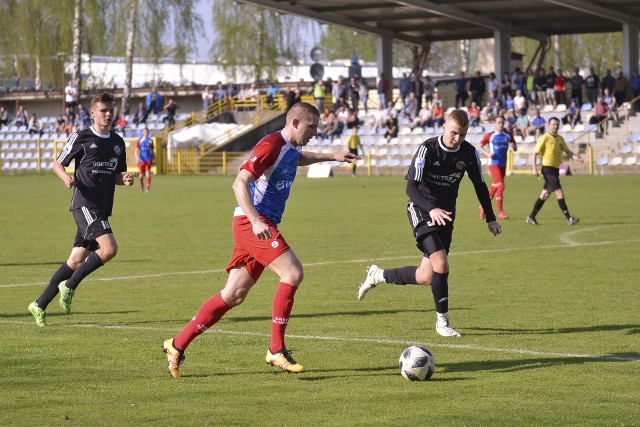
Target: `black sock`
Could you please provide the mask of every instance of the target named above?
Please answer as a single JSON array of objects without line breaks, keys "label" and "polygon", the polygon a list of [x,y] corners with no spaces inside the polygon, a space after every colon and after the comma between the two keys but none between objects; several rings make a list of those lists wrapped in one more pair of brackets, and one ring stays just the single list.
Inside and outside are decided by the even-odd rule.
[{"label": "black sock", "polygon": [[53,299],[55,298],[59,291],[58,286],[62,281],[67,280],[73,275],[74,272],[65,261],[52,276],[49,283],[41,295],[36,301],[38,307],[44,310]]},{"label": "black sock", "polygon": [[539,198],[535,201],[534,207],[530,215],[530,218],[535,218],[535,217],[539,211],[543,206],[545,202],[546,201]]},{"label": "black sock", "polygon": [[564,199],[558,199],[558,204],[560,207],[560,208],[568,221],[571,217],[568,208]]},{"label": "black sock", "polygon": [[434,271],[432,277],[431,288],[434,299],[436,311],[438,313],[448,313],[448,277],[449,273],[439,273]]},{"label": "black sock", "polygon": [[412,284],[416,284],[416,275],[417,267],[413,266],[408,266],[399,268],[391,269],[387,269],[383,270],[383,275],[386,283],[391,283],[401,285]]},{"label": "black sock", "polygon": [[88,256],[80,266],[73,274],[66,284],[67,287],[75,290],[83,279],[94,271],[101,267],[103,263],[99,256],[94,252]]}]

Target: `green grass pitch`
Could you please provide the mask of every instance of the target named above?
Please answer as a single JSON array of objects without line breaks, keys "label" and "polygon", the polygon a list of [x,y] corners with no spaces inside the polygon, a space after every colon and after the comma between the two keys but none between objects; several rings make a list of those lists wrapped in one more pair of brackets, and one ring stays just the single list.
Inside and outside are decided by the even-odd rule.
[{"label": "green grass pitch", "polygon": [[[287,345],[308,372],[289,375],[265,364],[264,357],[269,341],[271,302],[278,278],[266,271],[245,302],[189,346],[181,380],[170,379],[160,344],[182,328],[205,300],[224,286],[231,247],[232,177],[153,177],[151,194],[141,194],[137,188],[118,188],[112,224],[120,249],[117,258],[91,275],[77,290],[71,315],[64,315],[55,299],[48,309],[48,327],[39,329],[26,309],[70,251],[76,227],[68,210],[71,194],[55,176],[0,176],[0,425],[103,425],[266,426],[541,425],[636,425],[640,424],[640,185],[637,176],[603,177],[575,176],[562,178],[570,211],[582,221],[574,227],[567,226],[553,195],[538,216],[539,228],[524,222],[543,184],[529,175],[506,178],[505,209],[512,218],[502,222],[504,234],[494,238],[478,216],[477,202],[468,178],[462,182],[450,260],[450,313],[452,325],[464,335],[459,340],[437,336],[431,291],[426,287],[381,285],[359,302],[355,293],[368,265],[375,262],[383,268],[418,264],[421,255],[414,246],[406,215],[403,177],[338,177],[314,180],[300,176],[296,181],[280,228],[306,268],[289,327]],[[411,344],[425,345],[436,354],[436,373],[429,382],[408,382],[398,373],[397,362],[402,351]]]}]

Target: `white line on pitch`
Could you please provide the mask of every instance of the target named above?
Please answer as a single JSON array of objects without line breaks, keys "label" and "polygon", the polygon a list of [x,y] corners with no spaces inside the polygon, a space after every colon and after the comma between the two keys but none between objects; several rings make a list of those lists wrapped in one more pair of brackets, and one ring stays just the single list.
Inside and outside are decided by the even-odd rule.
[{"label": "white line on pitch", "polygon": [[[512,353],[548,357],[573,358],[579,358],[600,360],[607,361],[626,361],[631,362],[640,361],[640,357],[627,356],[595,355],[550,352],[546,352],[524,349],[513,349],[505,348],[485,347],[467,344],[447,344],[428,342],[421,343],[416,341],[373,338],[302,335],[301,335],[287,334],[288,338],[311,340],[375,343],[380,344],[394,344],[411,345],[420,344],[430,347],[434,347],[485,352],[491,352]],[[177,332],[175,328],[165,328],[122,325],[73,324],[59,326],[70,327],[105,329],[139,330]],[[208,329],[207,333],[248,336],[265,337],[271,337],[268,333],[241,331],[233,331],[217,329]],[[34,325],[32,322],[4,321],[0,319],[0,324]]]},{"label": "white line on pitch", "polygon": [[[640,239],[627,239],[629,240],[588,242],[590,243],[576,243],[557,245],[535,246],[515,248],[500,248],[470,251],[456,252],[451,252],[448,256],[460,256],[502,252],[523,251],[546,249],[571,248],[585,246],[592,246],[629,243],[639,243]],[[208,270],[174,272],[140,275],[124,276],[100,278],[91,278],[86,281],[116,281],[138,279],[173,276],[222,273],[226,269],[214,269]],[[360,263],[364,264],[373,262],[388,261],[411,258],[417,259],[420,255],[416,254],[391,257],[382,257],[373,259],[339,260],[310,263],[303,263],[304,267],[312,267],[339,264],[356,264]],[[34,283],[12,284],[0,285],[0,288],[24,287],[42,285],[46,285],[48,282],[38,282]]]}]

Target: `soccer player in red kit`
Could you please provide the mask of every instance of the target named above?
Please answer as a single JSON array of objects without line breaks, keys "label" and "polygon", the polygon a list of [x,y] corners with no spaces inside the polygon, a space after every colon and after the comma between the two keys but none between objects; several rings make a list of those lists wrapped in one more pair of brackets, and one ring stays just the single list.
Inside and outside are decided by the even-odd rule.
[{"label": "soccer player in red kit", "polygon": [[282,216],[298,167],[329,160],[352,163],[359,160],[358,156],[348,152],[330,153],[314,153],[302,151],[302,147],[317,133],[320,113],[313,105],[298,101],[287,113],[285,126],[282,130],[266,136],[255,146],[248,159],[241,167],[232,187],[237,201],[232,228],[235,246],[227,269],[229,276],[224,288],[204,303],[189,323],[173,338],[164,341],[163,346],[168,362],[167,369],[173,378],[180,378],[179,366],[184,358],[184,352],[192,340],[216,323],[230,309],[241,304],[266,267],[279,276],[279,283],[273,300],[272,315],[271,342],[266,355],[266,362],[287,372],[302,373],[305,368],[294,360],[285,345],[285,332],[293,306],[295,294],[303,278],[302,264],[277,228]]}]

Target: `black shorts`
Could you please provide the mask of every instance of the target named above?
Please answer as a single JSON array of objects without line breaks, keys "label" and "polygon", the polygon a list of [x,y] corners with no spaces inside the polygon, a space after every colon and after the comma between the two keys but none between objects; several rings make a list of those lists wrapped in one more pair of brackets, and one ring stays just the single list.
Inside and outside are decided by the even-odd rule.
[{"label": "black shorts", "polygon": [[74,247],[82,247],[90,251],[96,251],[99,246],[96,240],[100,236],[113,233],[109,223],[108,218],[101,210],[94,208],[84,206],[79,208],[72,210],[73,217],[78,227],[74,242]]},{"label": "black shorts", "polygon": [[559,179],[559,168],[556,168],[548,166],[542,166],[542,174],[545,180],[544,189],[551,192],[558,190],[562,188]]},{"label": "black shorts", "polygon": [[358,155],[358,150],[357,146],[354,150],[354,148],[349,148],[349,152],[353,154]]},{"label": "black shorts", "polygon": [[[453,221],[449,222],[444,226],[435,225],[431,222],[431,218],[425,211],[410,203],[407,210],[410,225],[412,228],[417,248],[427,257],[436,252],[443,249],[448,253],[450,248],[454,226]],[[455,216],[451,219],[455,220]]]}]

